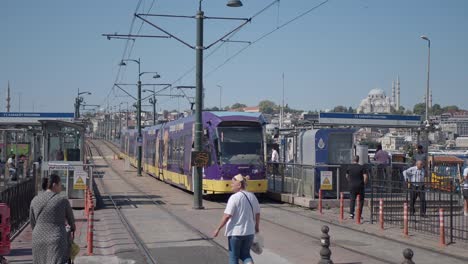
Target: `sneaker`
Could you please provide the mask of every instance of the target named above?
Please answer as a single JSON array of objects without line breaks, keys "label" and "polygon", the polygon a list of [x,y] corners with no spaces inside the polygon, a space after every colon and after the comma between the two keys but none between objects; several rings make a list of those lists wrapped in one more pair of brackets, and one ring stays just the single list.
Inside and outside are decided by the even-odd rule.
[{"label": "sneaker", "polygon": [[349,217],[350,219],[354,219],[354,214],[350,214]]}]

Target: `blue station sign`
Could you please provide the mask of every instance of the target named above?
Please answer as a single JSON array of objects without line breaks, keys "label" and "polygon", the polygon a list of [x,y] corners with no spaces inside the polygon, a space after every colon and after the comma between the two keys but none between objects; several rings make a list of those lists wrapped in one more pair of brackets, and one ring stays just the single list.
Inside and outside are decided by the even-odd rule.
[{"label": "blue station sign", "polygon": [[413,115],[404,115],[382,114],[364,114],[342,113],[319,113],[319,124],[326,125],[335,125],[364,126],[371,126],[394,127],[419,127],[421,124],[421,116]]},{"label": "blue station sign", "polygon": [[41,120],[53,120],[72,121],[74,118],[74,113],[63,113],[41,112],[0,112],[0,124],[39,124]]},{"label": "blue station sign", "polygon": [[0,118],[51,118],[61,119],[62,118],[66,119],[70,118],[74,118],[74,113],[61,113],[41,112],[36,113],[32,112],[0,112]]}]

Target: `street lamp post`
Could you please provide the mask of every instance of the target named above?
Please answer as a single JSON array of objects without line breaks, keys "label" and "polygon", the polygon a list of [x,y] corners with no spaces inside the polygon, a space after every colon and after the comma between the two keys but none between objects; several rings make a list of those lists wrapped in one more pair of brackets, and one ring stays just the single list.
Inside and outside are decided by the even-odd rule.
[{"label": "street lamp post", "polygon": [[430,124],[429,123],[429,105],[430,99],[429,101],[430,87],[429,83],[430,77],[430,46],[431,42],[429,38],[427,36],[423,35],[420,37],[428,42],[428,55],[427,74],[426,95],[426,103],[425,101],[426,107],[425,106],[426,116],[425,114],[426,121],[426,125]]},{"label": "street lamp post", "polygon": [[80,112],[79,108],[81,104],[84,100],[82,96],[81,98],[80,95],[84,94],[91,95],[91,92],[80,92],[78,87],[78,91],[77,96],[75,99],[75,118],[79,118],[80,116]]},{"label": "street lamp post", "polygon": [[[159,92],[160,92],[171,86],[170,84],[154,84],[153,86],[153,90],[145,89],[144,88],[143,92],[148,92],[152,93],[151,97],[149,98],[149,102],[153,107],[153,125],[156,125],[157,117],[157,113],[156,108],[157,100],[156,96],[179,97],[186,97],[183,95],[163,94],[159,94]],[[157,85],[161,85],[166,86],[166,87],[159,91],[155,91],[154,86],[156,86]],[[142,99],[144,100],[149,97],[146,97]]]},{"label": "street lamp post", "polygon": [[141,63],[140,59],[136,60],[130,59],[126,59],[121,61],[120,66],[126,66],[125,61],[127,61],[134,62],[138,64],[138,80],[137,85],[138,89],[137,94],[137,125],[138,129],[137,146],[138,146],[137,153],[137,175],[140,176],[142,175],[142,139],[143,141],[142,136],[141,130],[142,132],[141,121],[141,91],[142,93],[141,87],[142,85],[141,80],[141,76],[144,74],[151,73],[155,73],[156,74],[152,77],[154,78],[158,78],[161,76],[160,75],[154,72],[141,72]]},{"label": "street lamp post", "polygon": [[153,91],[153,97],[149,99],[150,104],[152,104],[153,108],[153,125],[156,125],[156,106],[157,100],[155,96],[155,94]]},{"label": "street lamp post", "polygon": [[[135,16],[180,42],[196,51],[196,75],[195,116],[195,124],[194,147],[194,152],[200,152],[203,150],[202,145],[203,128],[202,121],[203,95],[203,51],[218,43],[251,21],[251,19],[239,18],[235,18],[205,17],[202,8],[202,0],[199,0],[199,6],[198,11],[195,17],[196,21],[196,45],[192,46],[179,38],[144,18],[145,14],[135,14]],[[206,47],[203,44],[203,24],[204,19],[217,19],[240,20],[244,21],[241,25],[226,34],[222,37]],[[193,209],[203,209],[202,200],[202,167],[198,164],[194,169],[193,181],[194,203]],[[242,6],[242,2],[239,0],[229,0],[226,6],[233,7],[238,7]],[[156,15],[151,16],[178,17],[193,18],[188,16]]]},{"label": "street lamp post", "polygon": [[219,109],[221,112],[222,108],[222,88],[224,88],[220,85],[217,85],[217,88],[218,86],[220,90],[219,99]]},{"label": "street lamp post", "polygon": [[[429,107],[430,98],[429,100],[430,88],[429,82],[430,78],[430,46],[431,42],[429,38],[427,36],[423,35],[420,37],[428,42],[428,54],[427,75],[426,91],[425,114],[425,134],[426,138],[425,139],[426,153],[429,153],[429,130],[431,129],[431,125],[429,119]],[[430,156],[426,155],[425,166],[425,171],[428,172],[429,167],[428,165],[429,157]],[[429,175],[431,175],[430,172]]]}]

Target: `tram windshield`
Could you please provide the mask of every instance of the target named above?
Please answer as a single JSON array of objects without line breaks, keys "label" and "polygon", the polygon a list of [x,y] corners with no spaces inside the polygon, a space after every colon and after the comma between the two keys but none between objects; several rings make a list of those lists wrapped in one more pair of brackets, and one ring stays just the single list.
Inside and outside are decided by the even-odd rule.
[{"label": "tram windshield", "polygon": [[218,134],[220,142],[220,159],[222,164],[241,164],[258,165],[263,163],[263,155],[262,142],[263,140],[261,127],[218,127]]}]

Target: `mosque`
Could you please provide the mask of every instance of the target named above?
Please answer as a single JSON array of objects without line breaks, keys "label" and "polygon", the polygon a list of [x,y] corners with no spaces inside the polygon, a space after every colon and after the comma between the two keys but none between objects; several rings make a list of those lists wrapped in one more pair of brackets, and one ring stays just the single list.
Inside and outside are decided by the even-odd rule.
[{"label": "mosque", "polygon": [[387,97],[384,90],[376,88],[371,90],[366,98],[363,99],[357,109],[357,113],[390,113],[394,110],[400,109],[400,81],[398,76],[396,83],[392,82],[392,97]]}]

